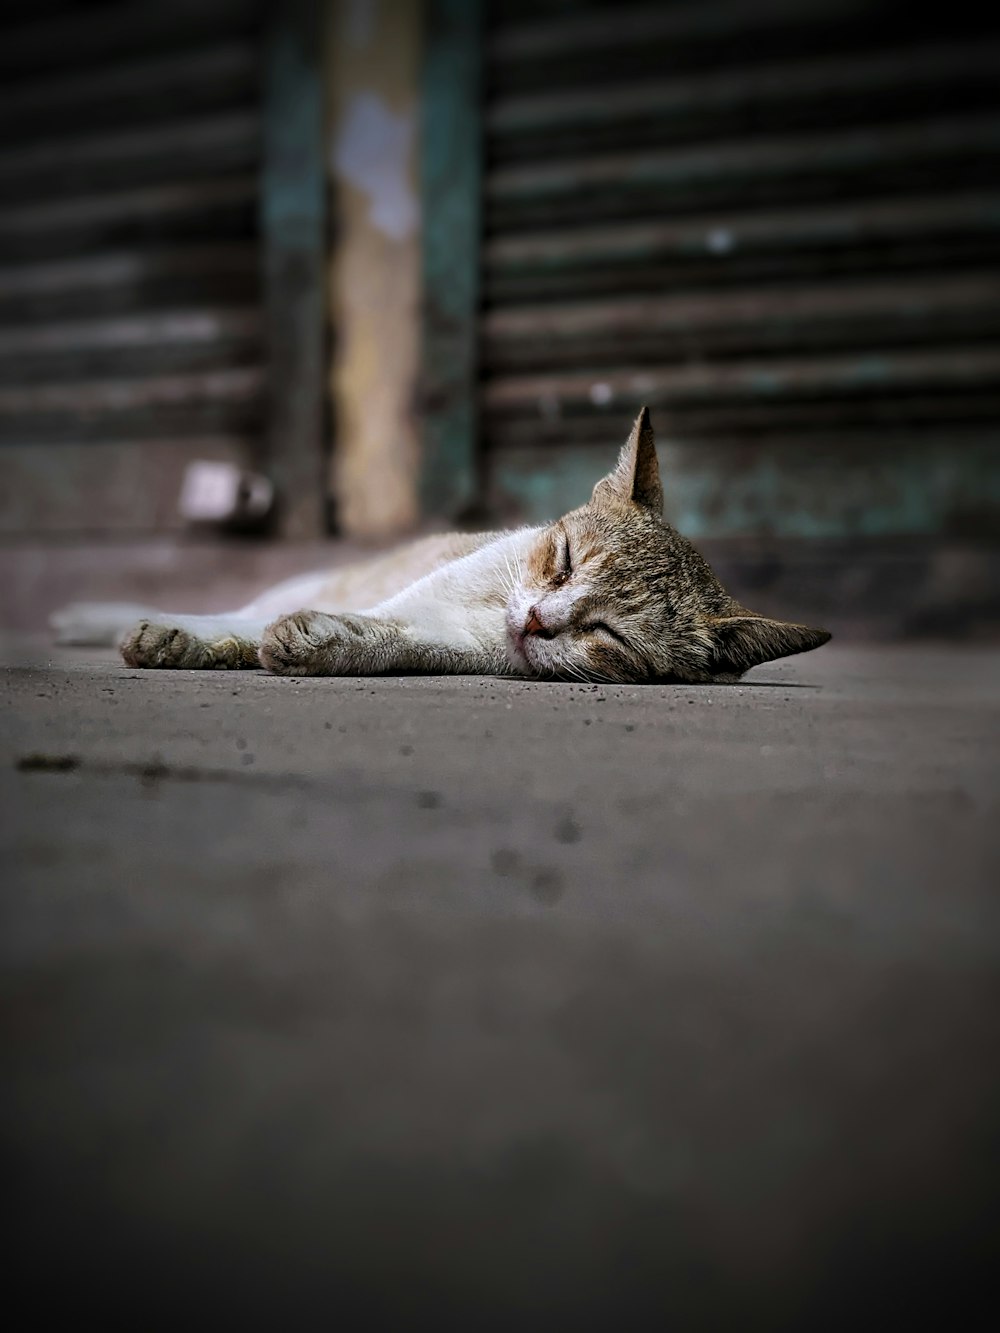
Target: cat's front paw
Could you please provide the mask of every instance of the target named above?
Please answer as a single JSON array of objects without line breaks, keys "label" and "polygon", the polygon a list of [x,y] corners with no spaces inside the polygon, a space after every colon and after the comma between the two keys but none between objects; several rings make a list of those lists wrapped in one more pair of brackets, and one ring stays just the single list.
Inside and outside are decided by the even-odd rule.
[{"label": "cat's front paw", "polygon": [[280,617],[265,629],[261,642],[260,662],[268,670],[278,674],[297,675],[316,674],[318,657],[328,643],[334,618],[319,612],[303,610]]},{"label": "cat's front paw", "polygon": [[366,674],[376,668],[370,660],[372,648],[378,637],[372,622],[367,617],[349,614],[331,615],[320,612],[304,610],[280,617],[264,631],[260,649],[260,661],[265,668],[277,674],[294,675],[339,675]]},{"label": "cat's front paw", "polygon": [[120,651],[127,666],[140,668],[199,669],[211,664],[209,646],[181,627],[141,620],[125,634],[120,644]]}]

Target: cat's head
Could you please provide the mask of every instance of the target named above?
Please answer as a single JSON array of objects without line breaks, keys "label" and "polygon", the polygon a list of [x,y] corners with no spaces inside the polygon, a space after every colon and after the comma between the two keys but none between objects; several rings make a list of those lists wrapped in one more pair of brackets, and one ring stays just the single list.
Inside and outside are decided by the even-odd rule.
[{"label": "cat's head", "polygon": [[827,631],[760,617],[737,604],[726,592],[701,554],[662,519],[663,494],[648,409],[642,408],[615,469],[597,484],[590,501],[542,531],[523,564],[507,606],[508,654],[517,671],[538,676],[632,682],[659,680],[698,682],[737,679],[754,665],[821,646],[831,638]]}]

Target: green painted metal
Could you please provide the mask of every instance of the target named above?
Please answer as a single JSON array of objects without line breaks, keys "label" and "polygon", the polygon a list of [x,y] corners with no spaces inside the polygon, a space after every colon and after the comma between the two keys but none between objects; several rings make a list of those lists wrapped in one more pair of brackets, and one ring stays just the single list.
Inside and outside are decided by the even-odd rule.
[{"label": "green painted metal", "polygon": [[428,0],[426,7],[426,41],[423,86],[423,122],[421,164],[423,300],[421,398],[422,444],[421,503],[426,516],[453,520],[476,498],[478,473],[477,410],[476,400],[482,153],[481,88],[482,0]]},{"label": "green painted metal", "polygon": [[283,536],[298,540],[319,536],[326,529],[327,497],[324,427],[325,380],[325,225],[324,106],[321,62],[323,25],[328,7],[306,0],[289,0],[274,9],[266,44],[261,225],[264,260],[266,327],[269,375],[268,466],[278,490],[280,525]]},{"label": "green painted metal", "polygon": [[[1000,507],[1000,431],[993,429],[950,430],[948,434],[888,433],[845,441],[840,435],[803,441],[660,443],[658,450],[664,482],[666,516],[677,528],[692,539],[745,536],[809,538],[931,536],[986,538],[995,528],[995,515]],[[491,504],[506,521],[537,522],[552,518],[587,499],[596,480],[613,465],[616,445],[563,446],[544,452],[535,447],[495,450],[490,454],[489,489]]]},{"label": "green painted metal", "polygon": [[667,509],[680,527],[700,539],[735,536],[845,540],[982,536],[995,532],[1000,500],[1000,318],[998,314],[1000,106],[995,18],[972,30],[955,12],[912,26],[895,6],[795,5],[570,6],[558,19],[523,0],[496,0],[488,39],[481,376],[482,432],[489,499],[505,522],[544,518],[585,497],[641,404],[651,406],[669,473]]}]

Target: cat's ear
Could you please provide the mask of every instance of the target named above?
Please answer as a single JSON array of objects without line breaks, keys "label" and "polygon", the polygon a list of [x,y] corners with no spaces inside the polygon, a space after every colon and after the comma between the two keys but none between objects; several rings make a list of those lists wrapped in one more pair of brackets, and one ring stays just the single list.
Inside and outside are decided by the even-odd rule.
[{"label": "cat's ear", "polygon": [[662,517],[663,494],[653,432],[647,407],[643,407],[634,424],[630,435],[620,454],[616,468],[608,475],[596,484],[593,494],[593,502],[634,504],[655,514],[657,518]]},{"label": "cat's ear", "polygon": [[828,642],[832,634],[822,629],[760,617],[748,612],[709,620],[707,627],[712,639],[712,672],[740,675],[754,666],[773,660],[811,650]]}]

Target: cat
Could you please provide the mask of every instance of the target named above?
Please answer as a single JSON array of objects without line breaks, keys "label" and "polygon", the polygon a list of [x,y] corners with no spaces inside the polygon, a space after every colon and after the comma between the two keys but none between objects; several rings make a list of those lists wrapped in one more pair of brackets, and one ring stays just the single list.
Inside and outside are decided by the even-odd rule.
[{"label": "cat", "polygon": [[359,566],[291,580],[273,589],[238,612],[216,616],[176,616],[125,607],[79,606],[52,617],[63,641],[94,642],[125,630],[119,646],[126,665],[142,668],[263,668],[282,675],[365,675],[410,672],[521,676],[547,679],[631,683],[658,681],[701,683],[735,681],[755,665],[822,646],[831,636],[825,630],[763,618],[731,599],[701,554],[662,518],[663,494],[649,410],[642,408],[613,471],[597,483],[590,501],[553,524],[502,532],[433,536]]}]

